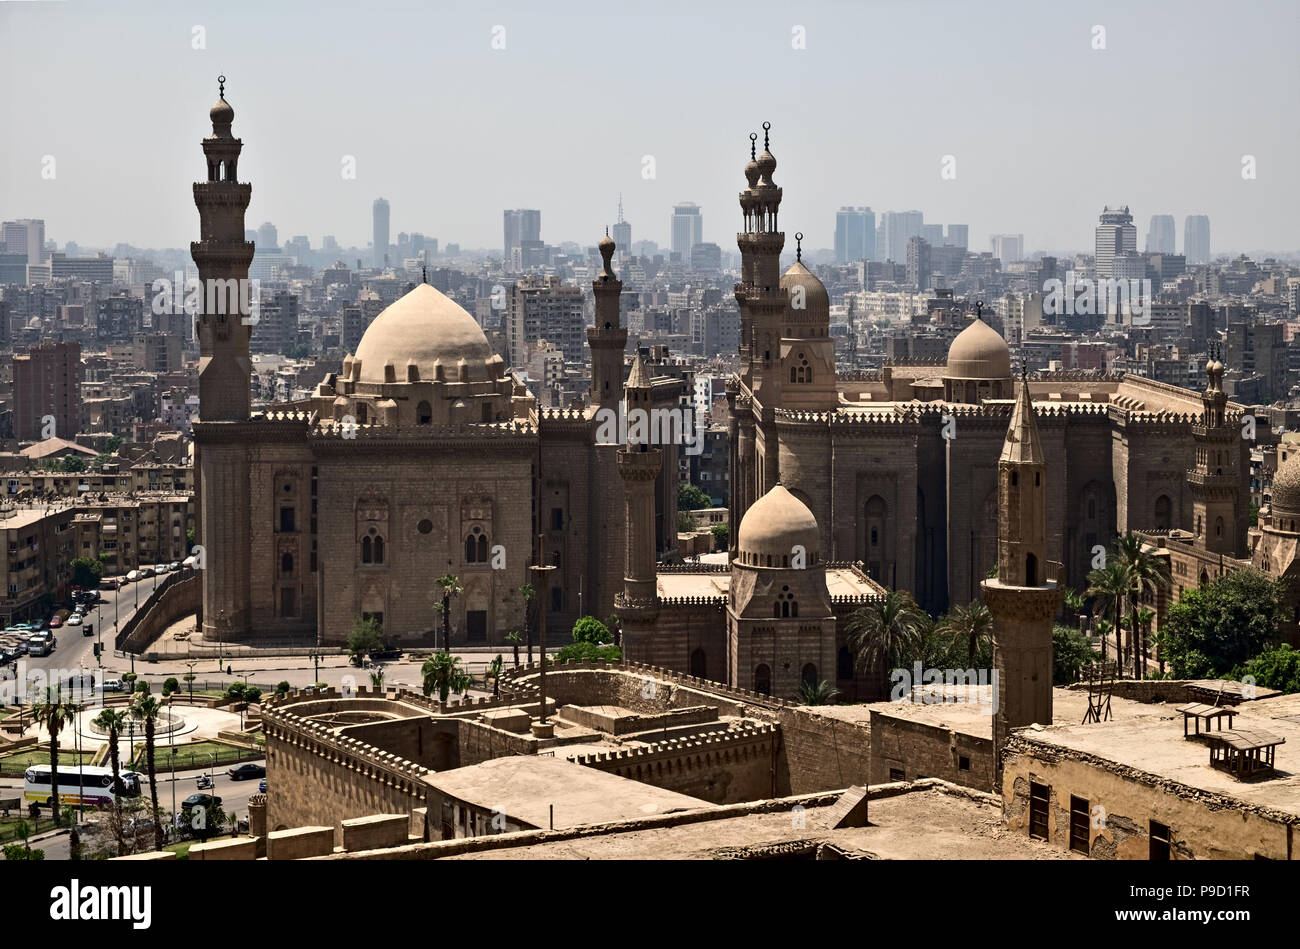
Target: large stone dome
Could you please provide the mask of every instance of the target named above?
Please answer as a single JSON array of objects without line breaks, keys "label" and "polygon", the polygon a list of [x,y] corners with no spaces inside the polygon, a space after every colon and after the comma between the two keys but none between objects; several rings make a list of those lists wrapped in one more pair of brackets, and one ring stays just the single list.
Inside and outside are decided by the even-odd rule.
[{"label": "large stone dome", "polygon": [[805,548],[807,567],[819,562],[820,533],[816,519],[807,506],[782,485],[777,484],[750,507],[742,519],[737,536],[737,547],[740,561],[748,566],[788,567],[796,545]]},{"label": "large stone dome", "polygon": [[829,295],[822,281],[798,260],[781,276],[779,286],[790,292],[792,311],[799,316],[799,310],[795,309],[795,287],[802,287],[803,304],[802,309],[809,321],[816,322],[829,323]]},{"label": "large stone dome", "polygon": [[977,318],[955,338],[949,349],[945,378],[982,380],[1007,379],[1011,377],[1011,359],[1008,345],[1001,335],[981,319]]},{"label": "large stone dome", "polygon": [[1279,467],[1272,480],[1270,511],[1274,518],[1284,515],[1290,518],[1300,518],[1300,453],[1293,452],[1287,460]]},{"label": "large stone dome", "polygon": [[[496,358],[484,333],[472,316],[462,307],[430,285],[421,283],[381,312],[365,331],[353,358],[361,364],[359,381],[375,383],[408,381],[408,365],[418,366],[418,379],[432,382],[436,377],[435,363],[440,364],[446,373],[453,373],[463,359],[475,378],[488,378],[484,365]],[[387,365],[393,366],[393,375],[386,377]],[[461,381],[454,374],[449,381]]]}]

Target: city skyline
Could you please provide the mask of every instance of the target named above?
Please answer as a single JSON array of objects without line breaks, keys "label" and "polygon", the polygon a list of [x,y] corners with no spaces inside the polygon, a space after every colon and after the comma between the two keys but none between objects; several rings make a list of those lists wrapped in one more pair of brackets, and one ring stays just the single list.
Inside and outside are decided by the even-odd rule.
[{"label": "city skyline", "polygon": [[[43,75],[35,95],[7,101],[8,123],[22,145],[5,154],[0,199],[4,219],[43,218],[49,239],[91,246],[184,247],[193,209],[164,197],[194,171],[179,145],[202,134],[185,103],[210,92],[221,72],[249,120],[244,133],[266,144],[244,173],[263,184],[253,195],[249,220],[275,221],[284,234],[335,235],[342,245],[364,246],[373,199],[383,194],[394,206],[392,232],[417,231],[466,248],[494,248],[502,207],[540,208],[553,240],[591,241],[615,221],[618,194],[639,235],[667,246],[670,208],[684,201],[725,208],[734,189],[723,170],[744,165],[749,133],[770,120],[779,170],[816,178],[785,212],[786,230],[802,230],[809,250],[833,248],[835,213],[840,207],[921,208],[930,220],[968,222],[973,249],[998,233],[1025,233],[1026,252],[1087,251],[1098,208],[1122,200],[1143,221],[1153,214],[1208,215],[1214,223],[1213,252],[1297,251],[1287,226],[1300,202],[1298,186],[1277,172],[1296,151],[1300,133],[1285,123],[1254,124],[1232,103],[1243,91],[1216,80],[1224,71],[1189,73],[1184,65],[1210,54],[1226,70],[1241,65],[1255,114],[1280,113],[1300,71],[1282,44],[1298,13],[1279,3],[1268,11],[1279,28],[1263,32],[1197,17],[1209,8],[1156,6],[1139,12],[1101,3],[1088,19],[1025,7],[1023,15],[987,19],[942,3],[945,28],[926,38],[934,60],[967,61],[971,47],[983,50],[984,83],[966,83],[961,69],[909,73],[907,44],[878,44],[866,61],[852,55],[857,36],[916,33],[929,20],[926,10],[753,7],[742,44],[717,41],[734,14],[660,4],[653,15],[615,7],[619,20],[534,12],[509,4],[484,14],[460,4],[434,14],[403,2],[382,5],[413,25],[397,35],[383,27],[392,17],[304,20],[296,9],[234,4],[220,30],[193,23],[195,15],[140,2],[107,11],[75,5],[6,4],[1,10],[7,63],[16,75]],[[680,81],[654,70],[655,37],[683,44],[699,56],[708,86],[722,98],[741,89],[767,99],[767,114],[707,123],[654,101],[672,102]],[[1106,134],[1095,148],[1030,149],[1053,126],[1068,131],[1066,141],[1086,143],[1071,97],[1098,102],[1173,79],[1179,90],[1157,114],[1105,111]],[[606,40],[609,21],[643,37],[617,72],[586,83],[587,54]],[[848,82],[884,93],[872,123],[850,128],[825,105]],[[101,75],[113,75],[113,108],[90,111],[71,129],[48,103],[68,100]],[[580,104],[537,109],[508,89],[541,73],[560,88],[581,88]],[[168,85],[115,69],[118,56],[144,59],[176,76]],[[63,32],[62,58],[78,68],[53,71],[35,35]],[[702,238],[727,248],[737,227],[731,216],[713,214]],[[377,58],[391,69],[381,84],[344,78]],[[739,70],[760,40],[771,50],[767,66],[752,76]],[[480,122],[501,132],[450,140],[442,128]],[[429,71],[425,57],[403,55],[415,40],[438,45],[438,70]],[[951,112],[938,121],[915,119],[935,95],[944,96]],[[121,129],[166,128],[147,149]],[[76,157],[82,137],[103,143],[92,163]],[[92,39],[111,26],[120,36],[111,53]],[[989,82],[1007,97],[995,111],[981,93]],[[618,113],[627,121],[598,124],[593,139],[590,115]],[[1222,119],[1212,132],[1194,118],[1215,109]],[[346,35],[350,69],[331,68]],[[1105,26],[1106,49],[1092,49],[1093,23]],[[301,39],[291,54],[277,44],[288,29]],[[495,133],[507,136],[505,148],[479,147]],[[1255,158],[1256,180],[1241,176],[1246,155]],[[313,87],[294,89],[294,76],[313,76]],[[1110,142],[1149,142],[1152,148],[1111,147]],[[590,142],[577,163],[570,143]],[[455,87],[455,98],[420,91]],[[941,176],[950,155],[955,179]],[[290,103],[298,122],[281,121]],[[627,112],[627,96],[645,107]],[[343,177],[350,157],[356,177]]]}]

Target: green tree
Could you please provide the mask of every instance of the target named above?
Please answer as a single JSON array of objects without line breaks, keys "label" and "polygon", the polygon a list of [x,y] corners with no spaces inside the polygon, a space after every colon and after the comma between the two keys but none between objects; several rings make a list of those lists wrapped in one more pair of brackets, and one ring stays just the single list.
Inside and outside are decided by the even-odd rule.
[{"label": "green tree", "polygon": [[552,662],[579,661],[591,660],[596,661],[603,660],[608,662],[619,661],[622,657],[621,647],[614,645],[605,645],[588,642],[575,642],[566,645],[555,652]]},{"label": "green tree", "polygon": [[71,560],[72,580],[74,585],[87,589],[97,589],[102,578],[104,569],[102,564],[96,559],[82,557]]},{"label": "green tree", "polygon": [[173,676],[166,679],[163,685],[163,693],[164,697],[176,692],[179,691],[179,680]]},{"label": "green tree", "polygon": [[920,649],[925,632],[931,626],[929,618],[907,591],[894,589],[886,592],[885,596],[860,608],[851,614],[846,624],[849,645],[856,655],[859,668],[880,669],[899,666]]},{"label": "green tree", "polygon": [[452,597],[463,593],[463,588],[456,575],[448,573],[439,578],[436,582],[442,589],[440,608],[442,616],[442,647],[444,652],[449,652],[450,601]]},{"label": "green tree", "polygon": [[493,693],[494,697],[499,696],[499,683],[504,664],[503,655],[497,654],[490,664],[485,675],[485,679],[490,679],[493,684]]},{"label": "green tree", "polygon": [[255,704],[259,703],[263,693],[260,687],[250,685],[245,688],[243,697],[245,701],[251,704]]},{"label": "green tree", "polygon": [[711,526],[710,531],[714,539],[715,550],[723,551],[728,549],[729,543],[729,525],[725,524],[716,524]]},{"label": "green tree", "polygon": [[518,630],[513,630],[506,634],[505,639],[511,646],[513,651],[513,656],[514,668],[519,668],[520,662],[519,648],[522,638]]},{"label": "green tree", "polygon": [[76,456],[69,456],[62,460],[61,471],[72,473],[81,473],[87,471],[87,464],[85,460]]},{"label": "green tree", "polygon": [[49,735],[50,764],[51,774],[51,810],[55,825],[61,824],[61,805],[58,768],[59,758],[58,735],[64,727],[73,725],[79,706],[63,700],[59,687],[47,687],[39,700],[32,704],[31,715],[33,723],[45,728]]},{"label": "green tree", "polygon": [[6,845],[2,848],[5,861],[44,861],[45,850],[30,848],[26,843],[22,844],[15,843]]},{"label": "green tree", "polygon": [[359,618],[355,620],[347,642],[352,664],[360,667],[365,656],[371,653],[379,651],[383,646],[382,630],[377,620],[372,617]]},{"label": "green tree", "polygon": [[1258,517],[1260,509],[1259,505],[1252,502],[1249,507],[1249,526],[1254,527],[1258,527]]},{"label": "green tree", "polygon": [[124,439],[120,436],[114,434],[105,439],[104,446],[107,452],[115,453],[124,443]]},{"label": "green tree", "polygon": [[1283,592],[1280,583],[1258,570],[1244,569],[1228,573],[1201,586],[1186,590],[1160,626],[1157,636],[1161,654],[1168,661],[1173,678],[1219,678],[1279,642],[1277,623]]},{"label": "green tree", "polygon": [[1129,533],[1116,540],[1115,553],[1123,567],[1128,587],[1129,614],[1130,618],[1129,631],[1130,650],[1136,679],[1145,678],[1144,661],[1145,650],[1141,648],[1142,632],[1138,616],[1144,594],[1154,595],[1160,587],[1167,586],[1170,581],[1169,561],[1155,555],[1145,548],[1139,535]]},{"label": "green tree", "polygon": [[587,615],[578,619],[572,629],[572,639],[574,643],[583,642],[598,644],[605,644],[613,642],[613,635],[605,624],[591,616]]},{"label": "green tree", "polygon": [[527,662],[530,666],[533,661],[533,618],[532,614],[536,605],[534,601],[536,592],[534,586],[528,582],[520,586],[519,591],[524,600],[525,606],[525,629],[527,652]]},{"label": "green tree", "polygon": [[[1101,598],[1104,605],[1109,608],[1109,614],[1116,636],[1117,649],[1119,662],[1118,667],[1122,675],[1124,654],[1121,629],[1122,601],[1129,588],[1129,582],[1124,565],[1114,558],[1108,558],[1102,567],[1091,571],[1088,575],[1089,588],[1087,592],[1089,596]],[[1103,635],[1101,653],[1104,660],[1106,652],[1106,639]],[[1104,607],[1101,615],[1106,615],[1107,611]]]},{"label": "green tree", "polygon": [[163,831],[158,800],[156,764],[155,759],[155,739],[156,725],[161,713],[161,703],[155,698],[146,693],[137,696],[131,707],[131,716],[144,724],[146,763],[146,767],[149,780],[151,803],[154,826],[155,850],[161,850],[163,846]]},{"label": "green tree", "polygon": [[125,856],[125,842],[121,830],[120,763],[120,750],[119,745],[121,733],[127,722],[128,712],[105,707],[94,720],[94,724],[107,734],[110,764],[113,784],[113,806],[115,820],[111,822],[114,830],[118,856]]},{"label": "green tree", "polygon": [[246,686],[244,682],[237,680],[228,685],[225,691],[226,696],[235,700],[239,700],[244,697],[246,690]]},{"label": "green tree", "polygon": [[799,693],[801,703],[805,705],[817,706],[834,704],[835,700],[841,692],[825,680],[813,684],[806,682],[801,682]]},{"label": "green tree", "polygon": [[1087,637],[1078,630],[1061,624],[1055,624],[1052,631],[1053,643],[1053,684],[1059,686],[1069,685],[1079,680],[1081,670],[1084,664],[1098,660],[1101,656],[1091,645]]},{"label": "green tree", "polygon": [[1233,673],[1233,678],[1241,680],[1246,676],[1252,676],[1257,685],[1287,693],[1300,692],[1300,651],[1293,648],[1288,644],[1283,643],[1274,649],[1267,650],[1255,656]]},{"label": "green tree", "polygon": [[287,680],[283,680],[278,682],[275,688],[276,697],[288,694],[293,689]]},{"label": "green tree", "polygon": [[695,533],[698,529],[698,523],[696,519],[689,511],[679,509],[677,516],[677,522],[676,526],[677,532],[686,534]]},{"label": "green tree", "polygon": [[687,482],[680,482],[678,492],[678,511],[690,511],[704,509],[712,506],[711,498],[699,488]]},{"label": "green tree", "polygon": [[385,677],[383,668],[377,668],[372,671],[369,676],[372,688],[377,691],[382,691]]},{"label": "green tree", "polygon": [[1066,588],[1064,592],[1063,604],[1066,611],[1074,618],[1077,624],[1077,618],[1083,614],[1085,605],[1085,597],[1077,591],[1072,588]]},{"label": "green tree", "polygon": [[437,691],[441,702],[446,703],[449,693],[460,694],[469,690],[472,684],[472,679],[462,667],[460,658],[452,655],[449,651],[435,652],[421,667],[423,691],[427,697]]},{"label": "green tree", "polygon": [[991,643],[993,631],[992,617],[987,607],[978,599],[964,606],[953,607],[939,622],[937,630],[953,638],[954,645],[960,642],[966,646],[967,666],[974,667],[977,653],[982,643],[987,642]]}]

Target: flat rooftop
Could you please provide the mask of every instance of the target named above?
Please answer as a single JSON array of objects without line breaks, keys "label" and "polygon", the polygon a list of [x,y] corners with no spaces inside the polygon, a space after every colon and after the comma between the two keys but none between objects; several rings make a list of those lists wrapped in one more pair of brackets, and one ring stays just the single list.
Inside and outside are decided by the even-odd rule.
[{"label": "flat rooftop", "polygon": [[1175,705],[1146,706],[1157,713],[1140,716],[1117,716],[1111,721],[1086,725],[1076,723],[1056,725],[1045,729],[1021,731],[1020,736],[1032,743],[1077,751],[1201,791],[1210,792],[1300,817],[1300,695],[1289,695],[1243,703],[1235,707],[1234,731],[1264,732],[1286,740],[1276,747],[1276,775],[1241,781],[1226,772],[1210,766],[1210,747],[1203,741],[1183,738],[1183,717]]},{"label": "flat rooftop", "polygon": [[638,818],[671,812],[712,806],[706,801],[549,756],[520,756],[497,758],[469,766],[425,776],[425,782],[443,794],[487,810],[498,809],[513,818],[542,829],[550,827],[553,813],[554,829]]},{"label": "flat rooftop", "polygon": [[[657,591],[660,597],[725,597],[729,590],[730,572],[708,573],[676,573],[660,571],[657,577]],[[827,587],[831,597],[848,596],[862,597],[883,595],[883,587],[849,567],[831,567],[826,570]]]},{"label": "flat rooftop", "polygon": [[829,807],[809,807],[803,814],[802,828],[788,811],[739,815],[669,827],[591,835],[580,838],[462,854],[446,859],[717,859],[737,849],[803,842],[829,844],[853,856],[876,859],[1011,859],[1053,860],[1086,858],[1007,831],[1002,824],[1000,806],[988,796],[962,794],[932,788],[869,801],[869,827],[829,830],[820,825]]}]

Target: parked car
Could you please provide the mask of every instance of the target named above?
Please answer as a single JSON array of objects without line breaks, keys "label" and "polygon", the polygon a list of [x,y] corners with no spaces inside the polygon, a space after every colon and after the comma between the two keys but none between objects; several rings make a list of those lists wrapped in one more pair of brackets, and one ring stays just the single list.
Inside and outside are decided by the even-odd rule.
[{"label": "parked car", "polygon": [[125,691],[125,683],[120,679],[106,679],[103,683],[103,688],[104,692],[121,692]]},{"label": "parked car", "polygon": [[195,793],[186,798],[182,803],[181,807],[183,811],[187,811],[197,807],[205,808],[222,803],[222,798],[208,794],[202,793]]},{"label": "parked car", "polygon": [[178,572],[181,568],[181,564],[178,560],[177,562],[172,562],[169,566],[169,570],[172,572]]},{"label": "parked car", "polygon": [[59,616],[55,615],[49,620],[49,627],[52,629],[57,629],[63,625],[63,620]]},{"label": "parked car", "polygon": [[259,783],[259,792],[265,794],[267,789],[267,783],[264,777]]},{"label": "parked car", "polygon": [[34,636],[28,640],[28,655],[39,657],[48,655],[54,650],[53,641],[49,639],[44,639]]},{"label": "parked car", "polygon": [[266,770],[264,766],[252,763],[246,763],[234,768],[228,769],[227,774],[232,780],[241,780],[255,778],[265,778]]},{"label": "parked car", "polygon": [[140,570],[133,570],[128,572],[124,579],[127,582],[135,582],[143,577]]},{"label": "parked car", "polygon": [[67,626],[82,626],[82,615],[75,613],[67,619]]}]

